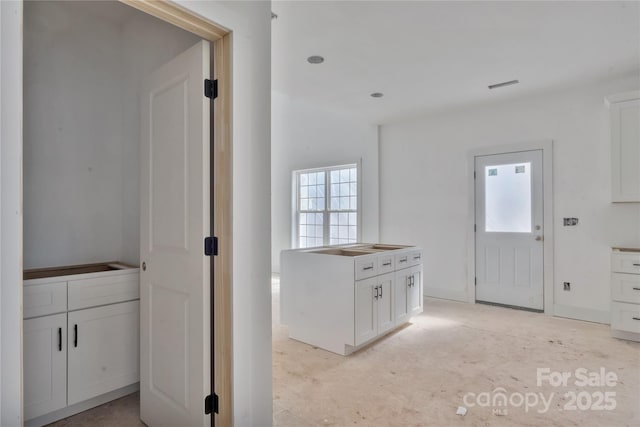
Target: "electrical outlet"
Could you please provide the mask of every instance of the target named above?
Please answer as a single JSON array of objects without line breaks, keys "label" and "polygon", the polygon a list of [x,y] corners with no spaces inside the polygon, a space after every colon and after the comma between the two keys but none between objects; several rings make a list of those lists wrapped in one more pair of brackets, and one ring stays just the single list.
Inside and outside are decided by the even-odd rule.
[{"label": "electrical outlet", "polygon": [[564,291],[570,291],[571,286],[570,282],[565,282],[563,283],[564,289],[563,287]]},{"label": "electrical outlet", "polygon": [[563,225],[566,226],[577,226],[579,221],[578,218],[570,217],[572,218],[566,217],[564,218],[563,219]]}]

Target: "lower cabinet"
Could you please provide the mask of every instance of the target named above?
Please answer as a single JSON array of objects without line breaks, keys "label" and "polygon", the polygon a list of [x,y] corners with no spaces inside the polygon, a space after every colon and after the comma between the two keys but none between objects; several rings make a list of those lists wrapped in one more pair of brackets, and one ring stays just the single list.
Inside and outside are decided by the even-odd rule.
[{"label": "lower cabinet", "polygon": [[139,301],[126,302],[70,312],[68,314],[69,338],[68,363],[68,406],[131,384],[137,382],[139,377]]},{"label": "lower cabinet", "polygon": [[377,336],[386,332],[395,326],[393,301],[392,296],[393,289],[394,275],[391,273],[368,279],[357,281],[355,287],[355,345],[357,346],[364,343]]},{"label": "lower cabinet", "polygon": [[395,317],[394,321],[396,325],[404,323],[411,317],[422,312],[423,307],[422,288],[422,282],[421,277],[422,271],[421,267],[412,267],[405,269],[396,271],[395,275],[394,292],[394,301]]},{"label": "lower cabinet", "polygon": [[67,313],[60,314],[24,320],[23,329],[24,377],[24,418],[28,420],[65,407],[67,403],[66,395],[67,385]]}]

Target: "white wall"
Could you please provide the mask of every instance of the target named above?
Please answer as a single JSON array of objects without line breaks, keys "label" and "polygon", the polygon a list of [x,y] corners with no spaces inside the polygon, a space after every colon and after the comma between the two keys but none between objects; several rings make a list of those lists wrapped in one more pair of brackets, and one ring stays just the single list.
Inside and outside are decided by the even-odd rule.
[{"label": "white wall", "polygon": [[[232,30],[233,113],[233,203],[233,368],[234,426],[267,426],[272,424],[272,396],[270,242],[270,85],[271,1],[241,1],[219,2],[186,1],[181,4],[208,19]],[[221,245],[231,244],[222,240]]]},{"label": "white wall", "polygon": [[25,82],[24,91],[25,113],[24,146],[25,268],[121,260],[135,265],[139,262],[138,201],[139,137],[139,94],[142,81],[150,72],[199,40],[196,36],[116,2],[93,5],[82,2],[26,2],[25,7]]},{"label": "white wall", "polygon": [[366,123],[360,118],[325,109],[273,91],[272,96],[272,150],[271,154],[272,198],[272,270],[278,272],[279,266],[280,250],[291,248],[292,210],[292,171],[311,168],[331,166],[361,161],[362,193],[361,197],[362,207],[362,242],[377,242],[379,237],[378,131],[377,126]]},{"label": "white wall", "polygon": [[21,45],[22,17],[22,3],[10,1],[0,1],[0,8],[0,237],[0,425],[10,427],[21,425],[22,414],[22,270],[22,201],[21,192],[22,170],[22,50]]},{"label": "white wall", "polygon": [[[506,102],[466,108],[381,127],[380,145],[381,169],[381,240],[414,243],[425,249],[425,294],[467,301],[472,290],[467,288],[467,256],[468,190],[471,177],[467,158],[469,151],[477,148],[529,141],[554,140],[553,166],[554,182],[553,196],[555,245],[554,254],[554,311],[557,315],[607,322],[610,296],[609,274],[611,245],[640,246],[640,204],[611,204],[610,146],[608,136],[608,113],[603,103],[604,96],[638,88],[637,73],[612,80],[540,94]],[[576,217],[580,220],[578,227],[562,227],[562,217]],[[563,291],[562,284],[565,280],[571,282],[571,292]]]}]

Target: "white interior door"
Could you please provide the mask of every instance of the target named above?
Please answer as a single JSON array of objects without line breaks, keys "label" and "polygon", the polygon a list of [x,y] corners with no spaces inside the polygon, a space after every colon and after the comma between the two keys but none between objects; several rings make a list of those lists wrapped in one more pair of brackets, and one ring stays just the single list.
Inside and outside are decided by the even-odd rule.
[{"label": "white interior door", "polygon": [[543,202],[542,149],[521,152],[475,157],[476,270],[476,300],[539,310],[543,310],[543,238],[544,234],[543,213]]},{"label": "white interior door", "polygon": [[141,418],[148,426],[201,426],[210,424],[210,416],[204,413],[204,399],[210,392],[210,263],[203,251],[203,239],[210,233],[210,188],[209,125],[210,103],[203,93],[204,79],[209,77],[210,59],[209,42],[201,41],[152,73],[147,80],[142,96],[141,187],[141,275],[140,320]]}]

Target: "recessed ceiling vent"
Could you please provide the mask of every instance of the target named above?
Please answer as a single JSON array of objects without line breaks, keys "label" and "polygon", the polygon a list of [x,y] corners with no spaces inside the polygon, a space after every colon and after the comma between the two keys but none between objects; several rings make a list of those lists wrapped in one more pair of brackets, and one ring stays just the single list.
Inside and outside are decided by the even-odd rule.
[{"label": "recessed ceiling vent", "polygon": [[374,98],[380,98],[384,96],[384,94],[379,92],[375,92],[370,95],[370,96]]},{"label": "recessed ceiling vent", "polygon": [[518,84],[519,82],[519,80],[510,80],[512,81],[508,81],[494,84],[488,86],[489,89],[494,89],[511,85]]},{"label": "recessed ceiling vent", "polygon": [[311,64],[320,64],[324,62],[324,58],[322,56],[314,55],[309,57],[308,56],[307,61]]}]

